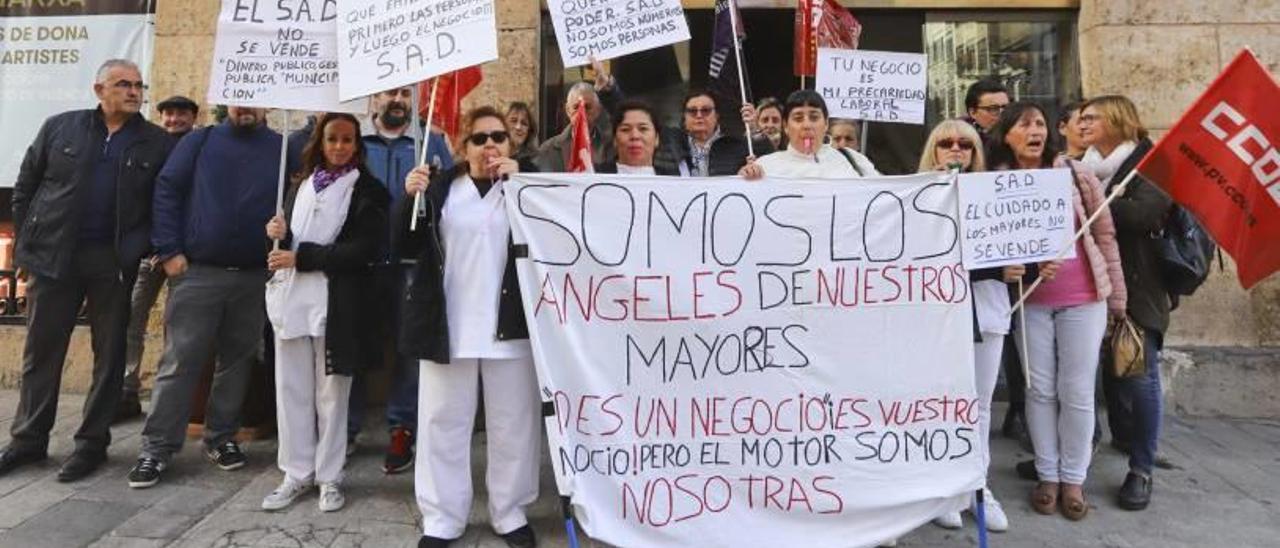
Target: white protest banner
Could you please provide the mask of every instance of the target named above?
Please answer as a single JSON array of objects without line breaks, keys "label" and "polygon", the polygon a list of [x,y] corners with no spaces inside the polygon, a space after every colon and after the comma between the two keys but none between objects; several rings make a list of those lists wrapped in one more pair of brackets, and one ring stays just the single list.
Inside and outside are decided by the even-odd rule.
[{"label": "white protest banner", "polygon": [[70,110],[94,108],[98,101],[92,90],[97,70],[104,61],[115,58],[126,59],[137,64],[145,81],[150,72],[151,58],[149,45],[154,34],[154,3],[146,0],[117,0],[108,2],[0,2],[0,129],[0,187],[10,188],[14,185],[26,151],[47,117]]},{"label": "white protest banner", "polygon": [[924,124],[927,78],[926,56],[922,54],[825,48],[818,49],[816,88],[826,101],[831,117],[920,125]]},{"label": "white protest banner", "polygon": [[968,275],[960,263],[956,192],[943,173],[848,181],[726,179],[524,174],[513,176],[504,193],[515,242],[529,246],[517,265],[543,401],[555,407],[547,425],[558,488],[571,498],[576,517],[591,537],[618,546],[866,546],[903,534],[947,510],[959,510],[983,481],[973,367],[973,332]]},{"label": "white protest banner", "polygon": [[1073,240],[1075,225],[1072,191],[1072,175],[1069,168],[971,173],[960,174],[958,183],[961,219],[963,265],[970,270],[1053,260],[1065,246],[1069,251],[1063,258],[1075,258]]},{"label": "white protest banner", "polygon": [[342,98],[353,98],[420,82],[441,74],[498,59],[496,18],[493,0],[343,0],[340,8],[339,37]]},{"label": "white protest banner", "polygon": [[547,5],[555,30],[564,67],[572,67],[587,64],[592,56],[600,61],[691,39],[680,0],[548,0]]},{"label": "white protest banner", "polygon": [[338,97],[337,24],[338,9],[336,0],[317,0],[309,2],[264,2],[253,0],[222,0],[207,98],[210,103],[240,106],[334,112],[364,113],[367,109],[367,101],[340,102]]}]

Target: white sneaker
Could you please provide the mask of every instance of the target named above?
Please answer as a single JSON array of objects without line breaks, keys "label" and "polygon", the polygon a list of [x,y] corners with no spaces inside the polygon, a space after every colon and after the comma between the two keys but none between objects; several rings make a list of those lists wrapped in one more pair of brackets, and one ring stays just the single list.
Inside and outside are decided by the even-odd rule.
[{"label": "white sneaker", "polygon": [[305,482],[298,482],[286,477],[282,483],[270,494],[263,499],[262,504],[262,510],[275,511],[284,509],[291,505],[298,497],[304,494],[310,489],[311,485]]},{"label": "white sneaker", "polygon": [[933,523],[938,526],[945,529],[959,529],[963,527],[962,515],[958,512],[949,512],[934,518]]},{"label": "white sneaker", "polygon": [[898,538],[894,538],[882,542],[878,545],[879,547],[888,548],[896,547],[898,544]]},{"label": "white sneaker", "polygon": [[345,504],[345,498],[340,489],[338,483],[326,483],[320,485],[319,508],[321,512],[334,512],[343,508]]},{"label": "white sneaker", "polygon": [[994,496],[989,489],[983,487],[984,510],[987,530],[993,532],[1005,532],[1009,529],[1009,524],[1007,516],[1000,503]]}]

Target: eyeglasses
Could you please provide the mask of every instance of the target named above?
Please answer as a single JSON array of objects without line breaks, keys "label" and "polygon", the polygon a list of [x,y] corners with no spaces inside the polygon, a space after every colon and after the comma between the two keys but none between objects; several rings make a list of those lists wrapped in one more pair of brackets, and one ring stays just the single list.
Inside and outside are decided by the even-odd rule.
[{"label": "eyeglasses", "polygon": [[111,85],[114,87],[123,90],[136,89],[140,91],[145,91],[148,87],[141,81],[136,81],[120,80]]},{"label": "eyeglasses", "polygon": [[695,117],[701,117],[708,116],[715,112],[714,107],[688,107],[684,109],[685,114]]},{"label": "eyeglasses", "polygon": [[487,133],[481,132],[473,133],[467,138],[468,142],[474,146],[482,146],[487,143],[490,139],[496,144],[500,144],[504,143],[508,140],[509,136],[508,132],[504,131],[496,131]]},{"label": "eyeglasses", "polygon": [[998,104],[996,105],[981,105],[976,107],[977,110],[981,110],[993,115],[997,115],[1003,112],[1003,111],[1007,106],[1007,104]]},{"label": "eyeglasses", "polygon": [[1083,124],[1090,124],[1100,121],[1100,116],[1093,114],[1081,114],[1078,119],[1078,123]]},{"label": "eyeglasses", "polygon": [[936,146],[943,149],[950,149],[957,145],[958,145],[961,150],[966,151],[972,151],[975,147],[973,141],[966,139],[957,139],[945,138],[937,141]]}]

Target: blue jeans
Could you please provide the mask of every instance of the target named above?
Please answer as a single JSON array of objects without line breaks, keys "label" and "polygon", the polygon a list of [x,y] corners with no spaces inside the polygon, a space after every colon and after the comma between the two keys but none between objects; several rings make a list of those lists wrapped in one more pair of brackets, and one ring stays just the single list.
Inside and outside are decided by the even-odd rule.
[{"label": "blue jeans", "polygon": [[[402,304],[404,292],[412,270],[406,265],[384,265],[378,275],[380,295],[390,313],[388,325],[392,337],[394,356],[394,361],[386,409],[386,420],[389,428],[404,427],[412,431],[416,431],[419,365],[418,360],[401,355],[397,352],[399,330],[403,311]],[[359,432],[363,423],[366,404],[366,375],[356,372],[349,401],[348,426],[348,436],[353,437]]]},{"label": "blue jeans", "polygon": [[1163,410],[1163,402],[1160,375],[1160,353],[1163,347],[1163,333],[1147,328],[1144,332],[1144,355],[1146,372],[1141,376],[1130,378],[1117,378],[1109,374],[1104,374],[1103,378],[1108,410],[1108,418],[1113,438],[1128,446],[1130,454],[1130,470],[1150,476],[1154,465]]}]

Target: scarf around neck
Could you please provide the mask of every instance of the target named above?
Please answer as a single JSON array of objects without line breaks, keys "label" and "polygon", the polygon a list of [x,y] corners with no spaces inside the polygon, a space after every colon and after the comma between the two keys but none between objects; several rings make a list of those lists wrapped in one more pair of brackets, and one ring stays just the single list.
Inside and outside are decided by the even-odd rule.
[{"label": "scarf around neck", "polygon": [[343,176],[349,173],[356,168],[356,164],[353,162],[345,165],[330,169],[321,167],[316,170],[312,178],[313,186],[317,194],[321,192]]},{"label": "scarf around neck", "polygon": [[1116,174],[1120,167],[1137,148],[1137,144],[1132,141],[1125,141],[1116,147],[1108,156],[1104,157],[1096,147],[1090,146],[1080,162],[1091,170],[1105,187],[1110,185],[1112,177]]}]

